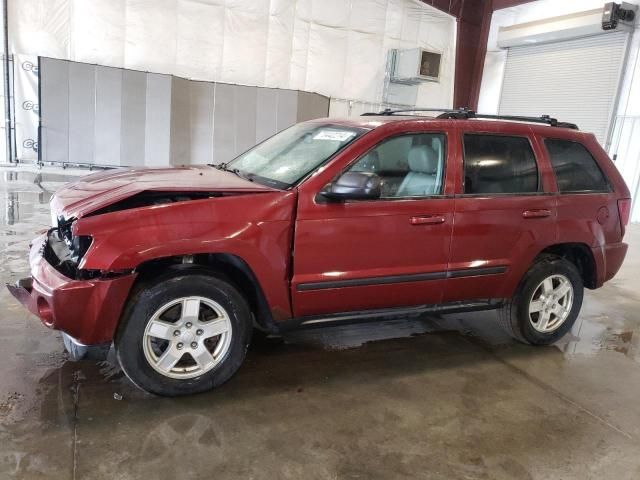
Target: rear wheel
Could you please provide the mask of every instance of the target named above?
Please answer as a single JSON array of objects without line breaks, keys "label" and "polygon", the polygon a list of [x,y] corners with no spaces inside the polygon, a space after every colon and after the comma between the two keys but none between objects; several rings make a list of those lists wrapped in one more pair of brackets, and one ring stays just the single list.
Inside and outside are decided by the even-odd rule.
[{"label": "rear wheel", "polygon": [[201,273],[179,272],[153,283],[141,286],[130,301],[115,342],[117,358],[127,376],[142,389],[155,394],[171,396],[201,392],[211,389],[223,383],[233,375],[244,359],[251,335],[251,316],[247,303],[240,293],[229,282]]},{"label": "rear wheel", "polygon": [[522,280],[514,297],[507,302],[499,314],[501,324],[513,337],[526,343],[537,345],[548,345],[558,340],[571,329],[580,311],[584,289],[582,279],[575,265],[564,258],[553,255],[543,255],[535,262]]}]

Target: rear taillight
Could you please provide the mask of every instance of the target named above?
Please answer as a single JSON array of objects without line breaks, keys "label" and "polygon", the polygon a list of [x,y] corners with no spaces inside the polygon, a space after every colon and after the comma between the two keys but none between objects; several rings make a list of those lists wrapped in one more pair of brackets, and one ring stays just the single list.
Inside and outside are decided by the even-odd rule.
[{"label": "rear taillight", "polygon": [[625,228],[629,222],[630,216],[631,205],[631,201],[630,197],[625,199],[619,199],[617,205],[618,203],[618,209],[621,228],[622,236],[625,232]]}]

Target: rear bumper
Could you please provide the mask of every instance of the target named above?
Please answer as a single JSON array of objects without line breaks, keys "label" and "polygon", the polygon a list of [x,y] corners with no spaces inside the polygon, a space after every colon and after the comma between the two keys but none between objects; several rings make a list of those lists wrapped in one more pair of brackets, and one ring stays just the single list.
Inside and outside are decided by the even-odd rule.
[{"label": "rear bumper", "polygon": [[627,252],[628,246],[625,242],[620,242],[618,243],[607,244],[603,246],[593,249],[594,258],[596,262],[597,272],[597,283],[596,287],[600,287],[606,282],[612,279],[618,272],[623,262]]},{"label": "rear bumper", "polygon": [[33,240],[30,252],[30,263],[31,277],[18,281],[16,285],[7,285],[10,292],[32,313],[40,318],[43,324],[50,328],[62,331],[72,337],[78,343],[85,345],[95,345],[110,342],[113,338],[125,302],[136,275],[132,274],[104,280],[75,280],[66,277],[53,268],[44,258],[42,254],[46,240],[46,234]]}]

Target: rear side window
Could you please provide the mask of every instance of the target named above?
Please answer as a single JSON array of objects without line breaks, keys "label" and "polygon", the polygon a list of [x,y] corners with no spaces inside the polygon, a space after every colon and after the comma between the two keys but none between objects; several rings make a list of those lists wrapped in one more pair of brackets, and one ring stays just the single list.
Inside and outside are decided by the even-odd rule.
[{"label": "rear side window", "polygon": [[527,193],[534,193],[538,191],[538,171],[535,157],[528,139],[523,137],[481,134],[464,134],[464,194]]},{"label": "rear side window", "polygon": [[546,139],[545,142],[555,174],[559,192],[571,192],[590,191],[605,192],[609,191],[609,186],[607,181],[594,158],[582,144],[576,142],[558,139]]}]

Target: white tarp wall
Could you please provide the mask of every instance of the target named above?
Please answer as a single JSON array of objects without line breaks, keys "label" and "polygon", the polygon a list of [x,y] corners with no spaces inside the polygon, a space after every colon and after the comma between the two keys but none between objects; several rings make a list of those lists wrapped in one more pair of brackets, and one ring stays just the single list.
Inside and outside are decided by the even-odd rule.
[{"label": "white tarp wall", "polygon": [[18,161],[34,162],[38,160],[38,135],[39,115],[38,82],[38,56],[24,55],[14,55],[14,106],[15,144],[16,148],[15,157]]},{"label": "white tarp wall", "polygon": [[[4,88],[0,88],[0,108],[2,113],[0,117],[0,164],[8,162],[6,150],[6,141],[5,120],[4,122],[5,113],[4,109],[5,107]],[[0,77],[4,79],[4,65],[3,56],[4,55],[0,54],[0,74],[3,77]]]},{"label": "white tarp wall", "polygon": [[[630,44],[620,92],[617,112],[611,135],[612,142],[609,152],[623,176],[631,192],[633,199],[631,221],[640,222],[640,20],[636,20],[635,27]],[[496,11],[493,15],[488,42],[479,101],[478,111],[485,113],[498,113],[508,51],[497,46],[498,29],[502,26],[507,26],[604,7],[607,0],[539,0],[534,2]],[[640,0],[627,0],[627,3],[640,4]],[[560,120],[572,121],[571,117]]]},{"label": "white tarp wall", "polygon": [[[0,84],[0,111],[2,112],[0,118],[0,164],[8,162],[6,151],[6,141],[5,120],[4,122],[5,114],[4,110],[5,106],[4,89],[3,87],[4,83]],[[4,42],[0,40],[0,48],[3,48],[0,52],[0,78],[4,79],[4,57],[3,53]],[[0,29],[4,30],[4,4],[0,1]]]},{"label": "white tarp wall", "polygon": [[77,61],[181,76],[186,78],[317,92],[326,96],[370,102],[381,102],[387,50],[394,48],[423,47],[443,53],[440,82],[420,85],[417,105],[452,105],[456,24],[453,18],[418,0],[46,0],[8,0],[12,51],[21,54],[33,54]]}]

